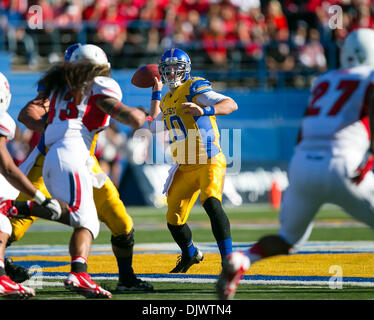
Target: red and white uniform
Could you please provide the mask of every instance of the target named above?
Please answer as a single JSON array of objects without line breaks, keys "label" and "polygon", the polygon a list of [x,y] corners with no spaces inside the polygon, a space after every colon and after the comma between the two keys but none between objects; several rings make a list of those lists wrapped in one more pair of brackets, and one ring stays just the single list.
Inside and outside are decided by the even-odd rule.
[{"label": "red and white uniform", "polygon": [[357,185],[353,184],[350,179],[362,161],[369,147],[370,134],[368,116],[368,88],[373,85],[374,75],[374,68],[366,66],[359,66],[354,68],[331,71],[320,76],[314,83],[306,115],[303,120],[301,129],[302,139],[296,148],[289,167],[289,186],[284,194],[280,215],[281,228],[279,233],[289,244],[294,245],[307,239],[312,229],[312,221],[321,206],[326,203],[332,203],[341,207],[348,213],[358,220],[363,222],[374,228],[374,179],[373,172],[368,172],[361,183]]},{"label": "red and white uniform", "polygon": [[[16,126],[15,122],[7,112],[3,111],[0,114],[0,135],[5,136],[7,139],[9,141],[13,139],[15,134]],[[18,195],[19,191],[12,186],[8,182],[3,175],[0,174],[0,201],[7,199],[15,199]],[[12,232],[12,228],[8,218],[0,213],[0,232],[4,232],[10,235]]]},{"label": "red and white uniform", "polygon": [[89,169],[90,162],[90,150],[93,139],[96,133],[106,128],[109,124],[110,117],[96,106],[95,101],[100,96],[113,97],[121,101],[122,97],[121,89],[115,80],[107,77],[96,77],[88,90],[88,94],[82,97],[81,103],[77,104],[67,90],[63,93],[51,92],[50,98],[49,123],[45,132],[45,143],[49,150],[46,156],[43,168],[43,178],[47,188],[52,197],[62,200],[68,203],[71,209],[71,225],[76,228],[85,227],[96,237],[99,231],[99,223],[93,197],[93,179]]}]

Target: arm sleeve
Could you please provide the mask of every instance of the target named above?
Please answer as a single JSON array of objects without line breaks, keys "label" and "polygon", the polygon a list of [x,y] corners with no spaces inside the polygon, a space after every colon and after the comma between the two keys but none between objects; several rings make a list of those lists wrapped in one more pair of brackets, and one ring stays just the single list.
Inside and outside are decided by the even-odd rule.
[{"label": "arm sleeve", "polygon": [[0,115],[0,135],[6,136],[7,140],[11,140],[14,138],[16,127],[16,125],[14,121],[7,112],[1,112]]},{"label": "arm sleeve", "polygon": [[205,92],[196,96],[196,100],[195,100],[197,104],[203,106],[207,106],[214,105],[227,98],[227,96],[223,95],[212,90],[211,91]]},{"label": "arm sleeve", "polygon": [[122,91],[119,85],[114,79],[107,77],[95,77],[91,90],[92,90],[92,96],[99,95],[103,95],[114,98],[120,101],[122,100]]}]

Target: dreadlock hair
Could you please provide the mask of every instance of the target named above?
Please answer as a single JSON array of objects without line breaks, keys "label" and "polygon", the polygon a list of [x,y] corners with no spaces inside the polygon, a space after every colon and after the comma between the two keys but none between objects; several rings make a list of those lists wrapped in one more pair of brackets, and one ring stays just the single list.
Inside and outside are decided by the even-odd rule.
[{"label": "dreadlock hair", "polygon": [[42,82],[45,87],[44,95],[49,96],[52,91],[56,91],[59,93],[63,92],[69,87],[71,94],[80,96],[84,95],[95,77],[100,76],[110,77],[110,70],[108,66],[103,64],[101,65],[94,64],[88,61],[81,61],[83,62],[76,63],[66,62],[58,63],[51,67],[42,77],[39,81]]}]

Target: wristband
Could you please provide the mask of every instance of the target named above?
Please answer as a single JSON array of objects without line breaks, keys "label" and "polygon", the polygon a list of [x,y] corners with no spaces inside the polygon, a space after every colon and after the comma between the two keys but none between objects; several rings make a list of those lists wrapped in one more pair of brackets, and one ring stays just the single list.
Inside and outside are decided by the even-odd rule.
[{"label": "wristband", "polygon": [[203,110],[203,115],[206,116],[211,116],[215,114],[215,108],[212,106],[208,106],[204,108],[202,108]]},{"label": "wristband", "polygon": [[156,100],[160,101],[161,99],[161,91],[153,91],[152,94],[152,99],[150,100]]},{"label": "wristband", "polygon": [[155,120],[150,116],[148,116],[147,115],[146,120],[151,121]]},{"label": "wristband", "polygon": [[45,195],[39,190],[37,190],[33,198],[33,199],[37,204],[41,205],[46,199]]}]

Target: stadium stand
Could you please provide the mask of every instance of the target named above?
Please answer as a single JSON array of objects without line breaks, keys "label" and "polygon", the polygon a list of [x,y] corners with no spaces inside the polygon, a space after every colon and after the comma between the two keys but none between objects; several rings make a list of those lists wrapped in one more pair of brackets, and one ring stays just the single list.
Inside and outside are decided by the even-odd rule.
[{"label": "stadium stand", "polygon": [[[256,87],[267,86],[308,86],[316,73],[326,69],[337,67],[337,56],[341,41],[349,31],[359,27],[374,27],[372,1],[306,0],[284,1],[232,0],[33,0],[1,0],[0,48],[12,54],[12,69],[25,69],[39,70],[58,60],[67,46],[77,41],[94,43],[101,46],[107,53],[114,69],[132,69],[146,63],[156,63],[161,52],[167,47],[176,46],[190,53],[195,69],[216,70],[210,77],[217,75],[218,79],[232,80],[228,84]],[[339,5],[342,9],[342,28],[330,29],[329,22],[331,15],[329,9],[332,5]],[[32,26],[42,21],[41,29]],[[37,14],[41,14],[42,20],[37,20]]]}]

